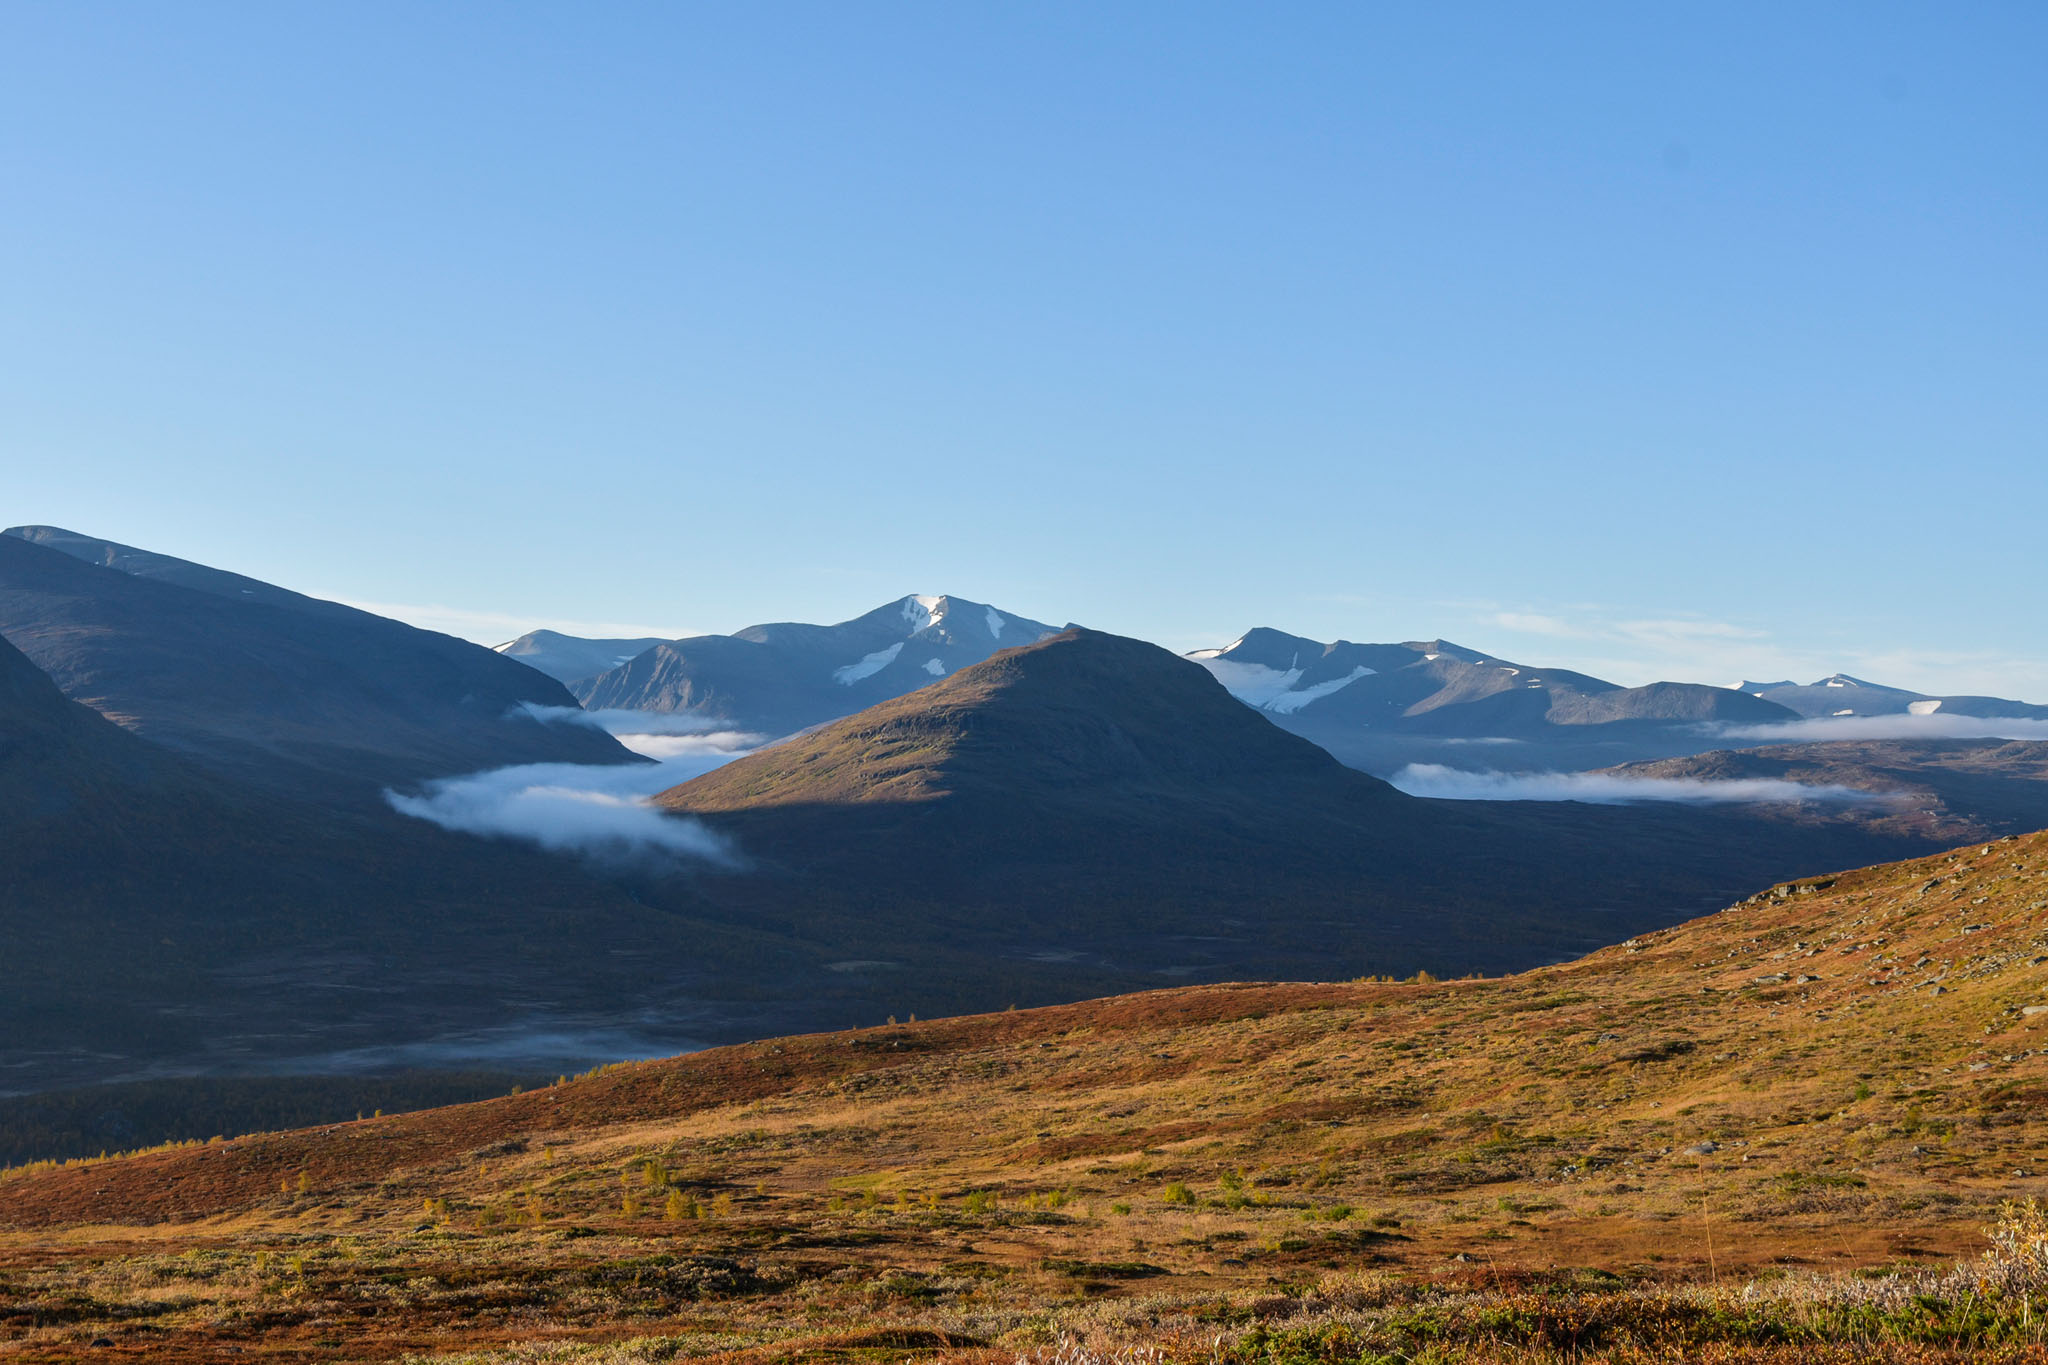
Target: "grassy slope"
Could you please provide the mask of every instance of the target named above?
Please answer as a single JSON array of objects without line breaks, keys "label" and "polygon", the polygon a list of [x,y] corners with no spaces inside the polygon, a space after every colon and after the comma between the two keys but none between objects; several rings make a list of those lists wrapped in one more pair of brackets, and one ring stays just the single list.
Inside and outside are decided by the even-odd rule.
[{"label": "grassy slope", "polygon": [[1043,1009],[766,1042],[614,1070],[563,1086],[463,1107],[9,1175],[0,1184],[0,1324],[32,1358],[60,1359],[98,1335],[164,1359],[212,1359],[226,1342],[308,1358],[381,1358],[427,1347],[668,1334],[703,1350],[906,1331],[1025,1345],[1062,1324],[1150,1333],[1241,1332],[1276,1293],[1333,1314],[1329,1275],[1371,1267],[1492,1295],[1567,1266],[1667,1282],[1733,1277],[1779,1267],[1881,1267],[1975,1251],[1998,1199],[2038,1189],[2048,1164],[2048,1015],[2021,1012],[2048,999],[2048,833],[1775,890],[1720,914],[1518,977],[1453,982],[1206,986]]}]

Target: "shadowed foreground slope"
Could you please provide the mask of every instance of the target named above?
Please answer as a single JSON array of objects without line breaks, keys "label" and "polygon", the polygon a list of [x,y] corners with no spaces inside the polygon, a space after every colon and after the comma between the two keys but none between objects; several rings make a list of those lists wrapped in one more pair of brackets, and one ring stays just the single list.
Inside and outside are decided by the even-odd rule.
[{"label": "shadowed foreground slope", "polygon": [[[1294,1359],[1779,1360],[2037,1358],[2038,1325],[2011,1296],[2048,1287],[1975,1260],[2000,1199],[2041,1190],[2048,1161],[2048,834],[1773,889],[1728,911],[1520,977],[1450,982],[1207,986],[1012,1013],[772,1041],[622,1068],[537,1092],[461,1107],[0,1177],[0,1324],[37,1358],[70,1359],[97,1339],[162,1360],[208,1360],[230,1345],[292,1359],[370,1359],[461,1347],[474,1359],[581,1358],[578,1343],[645,1338],[604,1361],[742,1352],[735,1360],[884,1358],[950,1350],[1004,1360],[1065,1333],[1166,1346],[1171,1356],[1253,1362],[1281,1339]],[[1887,1266],[1905,1280],[1804,1280],[1812,1271]],[[1929,1268],[1960,1255],[1971,1264],[1946,1278]],[[1740,1291],[1745,1276],[1794,1275]]]}]

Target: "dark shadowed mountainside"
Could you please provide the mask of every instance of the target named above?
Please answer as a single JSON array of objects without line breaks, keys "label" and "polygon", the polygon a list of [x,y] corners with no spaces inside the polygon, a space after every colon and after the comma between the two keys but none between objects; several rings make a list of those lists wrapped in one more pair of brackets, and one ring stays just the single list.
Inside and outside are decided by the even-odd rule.
[{"label": "dark shadowed mountainside", "polygon": [[0,534],[0,632],[72,697],[124,726],[224,776],[323,800],[365,805],[385,786],[522,762],[631,762],[634,757],[595,727],[537,721],[523,708],[576,706],[561,684],[481,646],[188,562],[38,526]]},{"label": "dark shadowed mountainside", "polygon": [[[658,909],[635,884],[530,848],[455,835],[380,808],[323,808],[231,782],[71,701],[19,651],[0,639],[0,943],[0,1094],[119,1078],[201,1071],[396,1069],[402,1066],[523,1066],[552,1051],[583,1059],[629,1043],[539,1039],[579,1027],[687,1040],[690,1009],[709,1015],[712,1036],[733,1036],[760,1007],[752,973],[774,982],[789,971],[790,946],[768,935],[691,920],[688,879],[664,880]],[[778,997],[777,1020],[793,1014]]]}]

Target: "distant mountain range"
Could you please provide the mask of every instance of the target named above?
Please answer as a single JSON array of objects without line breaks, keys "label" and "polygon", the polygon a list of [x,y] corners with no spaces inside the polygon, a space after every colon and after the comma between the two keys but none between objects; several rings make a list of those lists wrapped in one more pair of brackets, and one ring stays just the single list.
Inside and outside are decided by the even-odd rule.
[{"label": "distant mountain range", "polygon": [[[1628,688],[1577,672],[1514,662],[1445,641],[1386,644],[1326,643],[1258,627],[1223,648],[1198,650],[1186,656],[1210,671],[1231,693],[1281,726],[1325,747],[1351,765],[1386,775],[1410,762],[1444,762],[1459,766],[1584,767],[1696,751],[1714,744],[1705,727],[1710,723],[1771,724],[1797,720],[1794,711],[1733,689],[1671,682]],[[1475,754],[1469,744],[1504,745]]]},{"label": "distant mountain range", "polygon": [[1612,934],[1682,915],[1751,882],[1923,845],[1850,827],[1797,830],[1740,812],[1527,804],[1415,800],[1264,721],[1191,663],[1147,643],[1075,628],[965,669],[929,687],[750,755],[665,793],[659,801],[733,836],[755,861],[747,874],[704,876],[701,893],[738,921],[764,922],[800,904],[811,933],[837,945],[851,965],[903,983],[986,978],[993,969],[1065,962],[1083,980],[1346,973],[1386,970],[1423,952],[1433,970],[1494,970],[1573,952]]},{"label": "distant mountain range", "polygon": [[[1770,881],[1922,850],[1946,824],[1794,819],[1743,810],[1417,800],[1331,758],[1350,735],[1437,746],[1499,740],[1555,757],[1571,735],[1618,761],[1701,739],[1701,722],[1795,717],[1765,697],[1683,685],[1630,689],[1443,645],[1326,645],[1263,630],[1191,660],[1134,640],[1046,624],[956,597],[906,597],[839,626],[775,625],[653,646],[568,688],[512,653],[491,650],[191,562],[50,527],[0,534],[0,928],[0,1090],[192,1067],[363,1066],[403,1045],[466,1067],[582,1026],[705,1042],[912,1011],[929,1014],[1065,999],[1180,980],[1508,969],[1548,960],[1730,900]],[[575,713],[578,695],[593,706],[666,711],[788,739],[666,793],[662,803],[737,840],[739,868],[603,867],[398,816],[381,791],[508,765],[639,762]],[[2010,779],[2023,806],[2039,765],[2027,755],[1987,758],[1942,759],[1951,814],[1986,815],[1967,782]],[[534,636],[530,655],[606,661],[632,644]]]},{"label": "distant mountain range", "polygon": [[[2048,707],[1982,697],[1932,697],[1837,675],[1803,688],[1788,682],[1724,687],[1677,681],[1627,687],[1579,672],[1518,662],[1442,640],[1378,644],[1323,642],[1259,626],[1227,645],[1186,655],[1272,723],[1317,743],[1351,766],[1386,777],[1415,762],[1514,769],[1587,769],[1687,755],[1716,748],[1726,727],[1765,727],[1819,717],[1895,714],[2048,719]],[[692,714],[710,725],[780,736],[844,717],[881,701],[908,694],[1006,647],[1046,637],[1055,627],[960,598],[910,596],[833,627],[785,623],[684,640],[588,639],[539,630],[497,648],[563,681],[587,707]]]},{"label": "distant mountain range", "polygon": [[[731,635],[702,636],[656,645],[618,665],[574,683],[573,690],[586,707],[689,714],[724,727],[780,735],[855,713],[864,707],[912,692],[1006,648],[1033,642],[1054,633],[1054,627],[983,604],[949,596],[908,596],[831,627],[790,623],[756,625]],[[501,648],[516,658],[531,635]]]},{"label": "distant mountain range", "polygon": [[1806,718],[1894,715],[1937,715],[2008,719],[2048,719],[2048,707],[1983,696],[1935,696],[1868,682],[1840,672],[1805,686],[1787,680],[1772,683],[1742,682],[1739,691],[1791,710]]},{"label": "distant mountain range", "polygon": [[1239,700],[1275,716],[1295,716],[1442,735],[1531,738],[1554,726],[1720,721],[1759,724],[1793,719],[1788,709],[1732,689],[1671,682],[1628,688],[1573,671],[1513,663],[1444,641],[1395,644],[1323,643],[1258,627],[1224,648],[1196,651],[1187,657],[1204,666]]}]

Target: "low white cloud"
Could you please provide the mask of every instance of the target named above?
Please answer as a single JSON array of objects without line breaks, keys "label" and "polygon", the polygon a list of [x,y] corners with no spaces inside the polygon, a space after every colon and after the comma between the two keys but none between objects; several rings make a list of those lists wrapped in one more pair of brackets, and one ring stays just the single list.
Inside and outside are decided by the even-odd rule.
[{"label": "low white cloud", "polygon": [[[521,703],[515,710],[545,723],[580,725],[603,730],[624,741],[633,737],[657,735],[702,735],[720,732],[722,722],[687,713],[669,713],[622,709],[589,709]],[[759,737],[752,737],[755,747],[760,743]]]},{"label": "low white cloud", "polygon": [[763,743],[761,735],[708,729],[698,718],[629,711],[580,712],[565,708],[528,708],[543,723],[589,724],[612,732],[624,746],[654,762],[607,765],[526,764],[433,781],[417,793],[385,792],[387,802],[397,811],[462,833],[525,840],[551,851],[578,854],[607,861],[685,858],[730,867],[740,861],[732,842],[695,819],[670,814],[651,803],[652,796],[740,757]]},{"label": "low white cloud", "polygon": [[1736,779],[1724,780],[1637,778],[1586,772],[1509,772],[1463,770],[1435,764],[1410,764],[1389,779],[1395,787],[1412,796],[1459,800],[1533,801],[1574,801],[1595,804],[1628,804],[1641,802],[1730,803],[1736,804],[1822,802],[1879,804],[1895,798],[1837,785],[1809,785],[1777,779]]},{"label": "low white cloud", "polygon": [[1906,714],[1815,718],[1768,725],[1713,725],[1705,728],[1717,739],[1766,744],[1846,740],[1937,739],[1996,739],[2048,741],[2048,720],[2016,718],[1982,718],[1938,713],[1921,716]]}]

